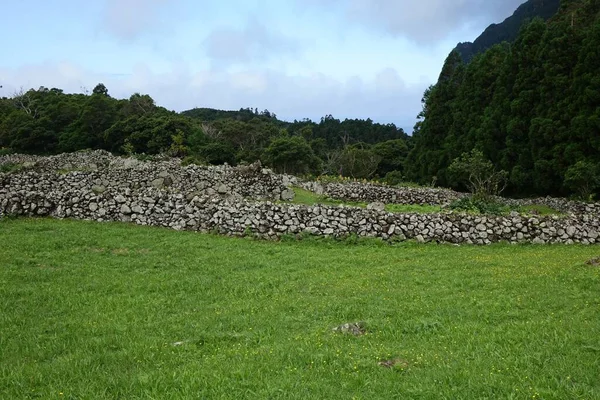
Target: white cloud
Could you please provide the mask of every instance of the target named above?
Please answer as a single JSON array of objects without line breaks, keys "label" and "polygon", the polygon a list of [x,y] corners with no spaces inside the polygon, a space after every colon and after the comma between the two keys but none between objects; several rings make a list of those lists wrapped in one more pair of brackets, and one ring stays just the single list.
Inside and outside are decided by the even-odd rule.
[{"label": "white cloud", "polygon": [[133,40],[145,32],[155,30],[159,22],[159,16],[160,8],[168,3],[168,0],[106,0],[103,22],[106,30],[120,39],[127,40]]},{"label": "white cloud", "polygon": [[255,19],[250,19],[244,28],[225,27],[219,28],[214,30],[209,34],[204,43],[207,55],[218,65],[245,64],[257,61],[262,61],[276,57],[280,57],[298,52],[300,45],[294,40],[286,36],[279,32],[275,32],[268,29],[261,23]]},{"label": "white cloud", "polygon": [[302,0],[303,4],[330,9],[340,8],[349,22],[393,35],[406,37],[420,44],[432,44],[444,39],[454,32],[459,31],[467,27],[483,30],[491,21],[500,22],[511,14],[524,0],[422,0],[416,1],[410,0]]}]

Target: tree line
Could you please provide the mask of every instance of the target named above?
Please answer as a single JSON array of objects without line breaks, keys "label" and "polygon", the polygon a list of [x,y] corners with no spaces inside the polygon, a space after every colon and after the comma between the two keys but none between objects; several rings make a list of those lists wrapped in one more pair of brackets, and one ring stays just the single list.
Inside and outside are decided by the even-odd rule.
[{"label": "tree line", "polygon": [[151,154],[166,153],[199,163],[218,164],[227,163],[231,164],[250,163],[259,160],[281,172],[300,174],[332,174],[363,178],[383,177],[392,172],[391,177],[400,177],[409,148],[408,137],[403,130],[392,124],[378,124],[370,120],[348,119],[341,121],[328,114],[316,123],[308,119],[290,122],[280,121],[275,114],[268,111],[248,108],[232,111],[205,109],[195,109],[177,113],[156,105],[149,95],[135,93],[128,99],[112,98],[104,84],[98,84],[91,93],[69,94],[60,89],[42,87],[25,91],[21,90],[9,98],[0,98],[0,152],[7,153],[53,154],[88,149],[104,149],[117,154]]}]

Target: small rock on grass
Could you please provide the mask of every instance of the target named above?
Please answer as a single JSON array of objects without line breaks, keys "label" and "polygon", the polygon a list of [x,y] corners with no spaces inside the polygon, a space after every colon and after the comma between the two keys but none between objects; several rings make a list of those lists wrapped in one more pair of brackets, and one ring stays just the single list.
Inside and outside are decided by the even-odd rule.
[{"label": "small rock on grass", "polygon": [[407,368],[409,364],[406,360],[399,358],[393,358],[395,359],[383,360],[379,362],[378,361],[378,365],[388,368],[400,369],[403,370]]},{"label": "small rock on grass", "polygon": [[595,267],[599,267],[600,265],[600,255],[599,257],[595,257],[585,262],[586,265],[594,266]]},{"label": "small rock on grass", "polygon": [[350,334],[357,336],[365,334],[366,330],[365,323],[361,321],[362,322],[349,323],[345,323],[332,329],[335,333]]}]

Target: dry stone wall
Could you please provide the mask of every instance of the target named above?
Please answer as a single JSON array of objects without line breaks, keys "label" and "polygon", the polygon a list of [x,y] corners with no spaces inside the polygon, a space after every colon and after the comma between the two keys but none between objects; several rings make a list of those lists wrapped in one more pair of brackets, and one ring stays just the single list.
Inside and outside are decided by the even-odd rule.
[{"label": "dry stone wall", "polygon": [[400,188],[374,184],[353,182],[349,183],[327,183],[323,184],[315,182],[303,182],[302,187],[306,189],[334,199],[355,202],[381,202],[387,204],[408,204],[431,205],[446,205],[451,203],[456,200],[466,196],[465,194],[446,189],[430,188]]},{"label": "dry stone wall", "polygon": [[222,167],[180,167],[177,161],[149,162],[118,158],[96,152],[89,155],[74,155],[70,166],[83,169],[67,172],[64,167],[65,157],[32,159],[28,168],[10,174],[0,174],[0,215],[15,215],[64,217],[100,221],[122,221],[145,225],[162,226],[180,230],[214,231],[230,235],[254,235],[269,239],[275,239],[284,235],[310,234],[332,236],[354,235],[400,241],[410,239],[422,242],[485,244],[502,241],[514,243],[576,243],[591,244],[599,242],[600,218],[593,210],[566,216],[533,217],[514,213],[509,216],[490,217],[451,213],[429,214],[395,214],[373,207],[369,209],[344,206],[306,206],[273,202],[291,196],[285,185],[292,183],[293,178],[276,175],[258,165],[240,168]]}]

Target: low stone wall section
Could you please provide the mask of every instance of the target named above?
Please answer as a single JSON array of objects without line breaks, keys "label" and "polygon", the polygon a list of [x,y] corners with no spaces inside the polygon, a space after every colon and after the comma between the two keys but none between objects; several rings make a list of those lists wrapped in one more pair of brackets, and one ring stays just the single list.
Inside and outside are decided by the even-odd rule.
[{"label": "low stone wall section", "polygon": [[[426,188],[392,187],[378,184],[353,182],[349,183],[335,183],[301,182],[301,187],[324,196],[344,201],[359,202],[381,202],[385,204],[406,204],[435,205],[446,206],[457,200],[469,196],[469,194],[457,192],[452,190],[440,188]],[[544,197],[528,199],[512,199],[500,197],[495,197],[498,202],[514,206],[537,205],[544,205],[566,214],[600,214],[600,203],[588,203],[570,200],[562,198]]]},{"label": "low stone wall section", "polygon": [[387,204],[400,204],[439,205],[447,205],[467,195],[465,194],[446,189],[432,188],[401,188],[375,184],[354,182],[348,183],[326,183],[322,184],[317,182],[304,182],[300,185],[305,189],[331,198],[349,202],[381,202]]},{"label": "low stone wall section", "polygon": [[532,205],[545,205],[555,210],[568,214],[577,214],[575,215],[585,214],[600,215],[600,203],[597,202],[593,203],[589,203],[570,200],[562,198],[544,197],[538,197],[540,198],[524,199],[516,199],[498,198],[499,201],[506,204],[519,206]]},{"label": "low stone wall section", "polygon": [[275,174],[271,171],[261,167],[260,163],[240,167],[222,166],[207,166],[189,165],[182,168],[180,159],[146,162],[131,158],[116,157],[105,151],[69,153],[48,157],[41,157],[25,155],[0,156],[0,165],[9,163],[18,164],[24,168],[17,173],[0,174],[0,184],[7,187],[24,187],[33,186],[43,190],[46,197],[54,199],[65,195],[69,196],[75,191],[88,189],[97,194],[126,190],[142,190],[146,188],[154,188],[163,190],[167,193],[184,193],[187,197],[205,194],[211,195],[218,194],[233,198],[246,198],[268,200],[292,200],[295,194],[289,188],[289,177]]}]

